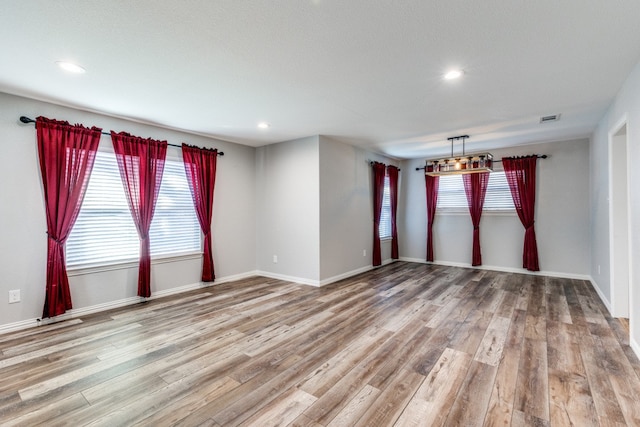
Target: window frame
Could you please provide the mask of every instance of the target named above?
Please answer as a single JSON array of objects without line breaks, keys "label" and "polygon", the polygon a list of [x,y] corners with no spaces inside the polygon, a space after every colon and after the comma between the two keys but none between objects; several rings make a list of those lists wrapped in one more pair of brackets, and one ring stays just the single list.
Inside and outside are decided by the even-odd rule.
[{"label": "window frame", "polygon": [[[392,239],[391,212],[390,187],[390,182],[389,175],[385,172],[384,182],[383,187],[384,188],[380,216],[379,237],[381,241],[390,240]],[[383,234],[383,231],[385,231],[389,234]],[[384,222],[384,228],[383,225],[383,220]]]},{"label": "window frame", "polygon": [[[128,257],[119,259],[107,260],[106,259],[95,261],[74,263],[70,264],[67,257],[67,245],[65,245],[65,259],[67,272],[70,277],[98,272],[133,268],[139,265],[139,257]],[[187,186],[188,198],[192,208],[198,231],[198,249],[189,250],[171,253],[164,252],[157,254],[151,253],[151,261],[152,265],[192,259],[200,259],[203,252],[203,235],[197,217],[190,192]],[[175,164],[179,163],[185,180],[188,179],[184,171],[182,156],[170,155],[168,150],[165,162],[165,167],[163,175],[163,184],[165,181],[167,170],[177,169]],[[96,155],[103,156],[110,156],[114,162],[116,161],[114,151],[112,147],[101,147]],[[126,207],[129,219],[135,230],[127,202]],[[153,228],[158,210],[158,203],[156,209],[152,223]],[[167,163],[175,163],[171,167],[167,168]],[[126,197],[122,188],[122,196],[126,202]],[[119,173],[118,171],[117,178],[121,184]],[[160,191],[163,191],[162,183]],[[159,193],[157,203],[160,199]],[[82,214],[82,207],[81,212],[78,217]],[[195,226],[192,231],[195,231]]]},{"label": "window frame", "polygon": [[[469,210],[461,174],[455,175],[444,175],[440,176],[440,180],[438,192],[438,203],[436,209],[436,215],[469,215]],[[504,171],[500,170],[491,171],[487,191],[487,197],[491,197],[490,192],[495,191],[492,187],[495,185],[495,179],[492,183],[492,177],[499,176],[495,174],[501,174],[502,178],[500,184],[503,193],[502,197],[509,200],[511,207],[507,208],[487,208],[487,199],[485,199],[485,203],[482,214],[493,216],[516,216],[517,214],[508,185]],[[442,177],[451,178],[457,177],[460,181],[457,191],[459,200],[464,202],[455,206],[441,206],[442,182]]]}]

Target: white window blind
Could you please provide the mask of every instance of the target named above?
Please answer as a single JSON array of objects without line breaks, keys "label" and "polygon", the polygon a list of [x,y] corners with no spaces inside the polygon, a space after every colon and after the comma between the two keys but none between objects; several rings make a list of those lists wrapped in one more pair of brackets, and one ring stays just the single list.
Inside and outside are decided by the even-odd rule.
[{"label": "white window blind", "polygon": [[485,198],[485,202],[482,210],[497,211],[515,211],[515,208],[509,186],[504,171],[497,171],[491,173]]},{"label": "white window blind", "polygon": [[[468,205],[461,175],[446,175],[440,176],[438,193],[437,210],[444,212],[448,212],[468,211]],[[515,209],[510,191],[504,171],[491,172],[484,201],[483,211],[514,211]]]},{"label": "white window blind", "polygon": [[[129,210],[114,153],[98,152],[80,213],[66,244],[66,261],[68,267],[97,266],[139,260],[139,238]],[[150,230],[151,257],[173,256],[201,251],[201,233],[184,170],[183,162],[179,161],[167,160],[164,167],[163,177]]]},{"label": "white window blind", "polygon": [[379,238],[391,238],[391,217],[390,196],[390,192],[389,177],[385,175],[384,182],[384,189],[380,221],[379,230]]}]

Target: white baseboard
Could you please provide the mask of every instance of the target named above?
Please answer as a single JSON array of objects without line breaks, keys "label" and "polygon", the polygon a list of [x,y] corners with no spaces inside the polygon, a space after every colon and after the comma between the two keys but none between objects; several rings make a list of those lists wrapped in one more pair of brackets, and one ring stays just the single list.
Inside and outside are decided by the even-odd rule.
[{"label": "white baseboard", "polygon": [[593,288],[596,292],[603,303],[609,312],[610,315],[612,315],[612,307],[610,302],[602,292],[601,290],[595,281],[592,277],[589,277],[589,280]]},{"label": "white baseboard", "polygon": [[51,318],[39,319],[41,318],[34,318],[2,325],[0,325],[0,335],[5,333],[12,332],[37,326],[42,326],[59,322],[91,314],[121,307],[185,292],[228,282],[252,277],[257,275],[256,271],[249,272],[218,278],[213,282],[198,282],[174,288],[153,292],[152,296],[148,298],[144,298],[136,296],[80,308],[70,310],[61,315]]},{"label": "white baseboard", "polygon": [[36,318],[31,318],[33,319],[29,319],[2,325],[0,325],[0,335],[7,333],[25,329],[39,325]]},{"label": "white baseboard", "polygon": [[[589,278],[592,286],[606,307],[609,312],[609,314],[613,316],[612,314],[611,304],[602,292],[593,278]],[[640,359],[640,345],[634,338],[633,334],[634,330],[633,325],[629,325],[631,326],[631,332],[629,335],[629,345],[639,359]]]},{"label": "white baseboard", "polygon": [[356,275],[372,270],[374,267],[370,265],[363,267],[344,273],[324,279],[319,282],[319,286],[324,286]]},{"label": "white baseboard", "polygon": [[416,263],[427,264],[439,264],[435,262],[428,262],[424,259],[415,258],[407,257],[400,257],[399,260],[400,261]]},{"label": "white baseboard", "polygon": [[285,275],[263,271],[257,271],[256,274],[260,276],[286,281],[312,286],[316,287],[320,287],[351,277],[394,262],[398,260],[388,259],[382,262],[381,266],[375,267],[371,265],[366,266],[324,279],[320,280],[316,280]]},{"label": "white baseboard", "polygon": [[630,346],[638,358],[640,358],[640,346],[638,342],[632,337],[630,337]]},{"label": "white baseboard", "polygon": [[280,280],[290,282],[312,286],[316,287],[320,286],[318,280],[303,278],[294,276],[284,275],[276,273],[258,270],[256,271],[256,275],[268,278]]},{"label": "white baseboard", "polygon": [[392,263],[398,261],[394,259],[388,259],[383,261],[381,265],[375,267],[371,265],[366,266],[344,273],[324,279],[320,281],[320,286],[326,285],[358,275],[372,270]]},{"label": "white baseboard", "polygon": [[[610,315],[613,316],[612,311],[611,304],[604,294],[602,292],[593,278],[590,278],[590,282],[592,286],[609,312]],[[633,325],[629,325],[631,326],[631,332],[629,335],[629,344],[631,348],[640,360],[640,345],[634,338],[633,334],[634,330],[633,329]]]},{"label": "white baseboard", "polygon": [[210,282],[209,285],[216,285],[225,283],[233,281],[242,280],[257,276],[258,275],[256,270],[246,272],[237,274],[223,277],[215,279],[215,282]]},{"label": "white baseboard", "polygon": [[486,270],[523,274],[564,278],[583,280],[588,280],[592,279],[589,275],[585,275],[561,272],[547,271],[541,271],[533,272],[522,268],[518,268],[498,266],[483,265],[481,266],[472,266],[470,264],[455,262],[440,261],[428,262],[422,259],[404,257],[400,257],[400,261],[401,261],[448,266]]},{"label": "white baseboard", "polygon": [[390,259],[383,260],[381,265],[379,266],[373,267],[372,265],[372,269],[375,268],[379,268],[386,265],[396,262],[400,261],[400,259]]}]

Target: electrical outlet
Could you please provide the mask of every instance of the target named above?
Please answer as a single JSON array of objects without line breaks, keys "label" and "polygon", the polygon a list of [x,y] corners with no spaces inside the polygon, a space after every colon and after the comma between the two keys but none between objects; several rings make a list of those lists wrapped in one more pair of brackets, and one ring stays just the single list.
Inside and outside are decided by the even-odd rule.
[{"label": "electrical outlet", "polygon": [[273,263],[278,263],[278,257],[277,255],[273,255]]},{"label": "electrical outlet", "polygon": [[601,267],[602,266],[598,265],[597,268],[598,275],[602,274],[601,273]]},{"label": "electrical outlet", "polygon": [[366,257],[367,256],[366,251],[366,249],[363,249],[363,257]]},{"label": "electrical outlet", "polygon": [[19,288],[18,290],[9,290],[9,303],[16,303],[21,301],[20,292]]}]

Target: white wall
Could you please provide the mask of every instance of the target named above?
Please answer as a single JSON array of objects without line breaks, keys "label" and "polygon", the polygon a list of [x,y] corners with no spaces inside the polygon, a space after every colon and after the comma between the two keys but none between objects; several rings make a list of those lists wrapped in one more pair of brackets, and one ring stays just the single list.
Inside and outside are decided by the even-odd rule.
[{"label": "white wall", "polygon": [[[370,161],[375,160],[390,164],[394,162],[387,158],[356,148],[337,139],[323,136],[314,136],[260,147],[256,150],[257,224],[257,240],[256,261],[259,274],[314,285],[322,285],[370,268],[372,263],[372,182]],[[390,259],[390,240],[381,244],[383,261]],[[279,262],[272,262],[275,254]]]},{"label": "white wall", "polygon": [[[41,315],[44,301],[46,262],[46,224],[34,126],[21,124],[18,119],[22,114],[32,118],[41,116],[101,127],[105,130],[126,131],[139,136],[165,140],[177,144],[184,142],[200,146],[216,147],[225,152],[218,162],[213,218],[213,251],[217,280],[255,272],[255,149],[240,145],[68,108],[0,93],[0,220],[0,313],[0,326],[35,319]],[[70,276],[70,285],[74,309],[105,305],[135,296],[137,287],[137,265],[110,271]],[[165,291],[200,282],[201,258],[153,264],[152,269],[151,293]],[[8,290],[21,289],[22,302],[8,305]],[[168,157],[181,157],[179,148],[169,147]],[[100,148],[110,145],[110,137],[102,136]]]},{"label": "white wall", "polygon": [[[630,314],[631,344],[637,354],[640,355],[640,274],[638,264],[640,257],[640,169],[635,166],[634,159],[640,158],[640,62],[634,69],[619,92],[607,113],[599,123],[591,139],[591,248],[591,276],[602,297],[610,304],[611,298],[609,243],[609,136],[621,124],[626,122],[628,147],[627,154],[631,160],[627,178],[629,185],[629,236],[631,267],[630,282],[631,293]],[[620,159],[613,159],[615,164]]]},{"label": "white wall", "polygon": [[[315,136],[256,148],[256,177],[257,199],[256,209],[257,239],[256,260],[257,268],[261,273],[304,283],[316,283],[320,280],[319,241],[320,237],[319,222],[319,137]],[[278,263],[273,262],[274,255],[278,257]]]},{"label": "white wall", "polygon": [[[362,150],[342,142],[338,139],[320,136],[320,281],[327,281],[346,273],[368,268],[372,265],[373,225],[372,177],[370,161],[378,161],[388,164],[398,165],[398,162],[382,156]],[[386,240],[381,243],[382,261],[390,260],[391,240]],[[405,172],[401,170],[400,181]],[[399,205],[399,213],[403,210]]]},{"label": "white wall", "polygon": [[[509,149],[493,150],[494,157],[534,154],[548,154],[549,158],[539,159],[537,171],[536,215],[536,230],[541,270],[552,275],[584,276],[589,275],[589,184],[589,142],[585,139],[514,147]],[[402,162],[405,184],[402,190],[400,205],[405,207],[404,214],[400,216],[400,253],[403,258],[424,260],[426,256],[426,198],[423,172],[414,169],[423,166],[423,160],[412,160]],[[485,214],[481,217],[480,230],[483,266],[517,271],[522,269],[522,257],[524,230],[516,214],[507,215]],[[437,214],[434,223],[434,246],[435,262],[470,265],[472,252],[472,226],[469,214]]]}]

